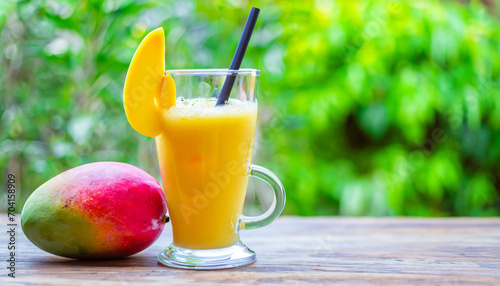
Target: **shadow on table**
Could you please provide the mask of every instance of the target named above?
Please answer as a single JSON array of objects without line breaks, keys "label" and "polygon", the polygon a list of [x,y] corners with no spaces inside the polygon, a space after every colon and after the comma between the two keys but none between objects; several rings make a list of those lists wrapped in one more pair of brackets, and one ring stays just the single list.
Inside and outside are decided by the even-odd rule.
[{"label": "shadow on table", "polygon": [[105,260],[81,260],[54,256],[47,254],[49,255],[37,257],[37,260],[31,260],[29,264],[33,264],[37,268],[70,267],[116,267],[120,268],[135,267],[148,267],[155,266],[157,262],[156,257],[152,257],[147,255],[139,254],[124,258],[119,259]]}]

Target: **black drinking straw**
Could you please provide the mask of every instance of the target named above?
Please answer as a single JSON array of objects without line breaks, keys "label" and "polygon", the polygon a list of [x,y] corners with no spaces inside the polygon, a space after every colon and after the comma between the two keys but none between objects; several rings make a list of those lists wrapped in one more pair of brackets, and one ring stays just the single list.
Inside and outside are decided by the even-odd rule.
[{"label": "black drinking straw", "polygon": [[[235,53],[229,69],[232,70],[239,70],[242,60],[250,39],[256,23],[260,9],[252,7],[244,28],[242,35]],[[236,78],[237,72],[233,72],[227,76],[218,98],[216,106],[223,106],[228,99]]]}]

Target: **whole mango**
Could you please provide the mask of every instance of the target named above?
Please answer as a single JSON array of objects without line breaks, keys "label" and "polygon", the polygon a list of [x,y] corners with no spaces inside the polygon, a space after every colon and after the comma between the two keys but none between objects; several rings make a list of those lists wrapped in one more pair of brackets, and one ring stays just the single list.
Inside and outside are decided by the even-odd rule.
[{"label": "whole mango", "polygon": [[158,239],[165,226],[167,207],[163,192],[158,182],[146,172],[132,165],[114,162],[99,162],[84,165],[71,169],[54,177],[36,189],[26,202],[21,215],[21,224],[24,232],[30,241],[43,250],[53,254],[65,257],[83,259],[113,259],[125,257],[142,251]]}]

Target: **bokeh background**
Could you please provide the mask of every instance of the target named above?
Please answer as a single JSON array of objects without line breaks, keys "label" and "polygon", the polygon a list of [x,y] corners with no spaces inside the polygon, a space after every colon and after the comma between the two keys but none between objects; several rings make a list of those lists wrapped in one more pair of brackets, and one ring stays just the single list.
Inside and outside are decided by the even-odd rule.
[{"label": "bokeh background", "polygon": [[[138,44],[149,31],[160,26],[166,30],[166,68],[225,68],[229,66],[251,5],[261,8],[260,17],[242,66],[262,69],[259,96],[259,128],[254,161],[275,171],[286,187],[288,199],[285,213],[296,215],[342,215],[495,216],[500,215],[500,10],[494,2],[358,0],[354,1],[201,1],[143,1],[1,0],[0,5],[0,167],[3,183],[9,172],[17,175],[18,211],[31,192],[47,180],[65,170],[93,161],[120,161],[139,166],[159,179],[153,139],[139,135],[127,123],[122,104],[123,85],[128,65]],[[252,184],[245,209],[255,213],[267,198]],[[3,193],[0,209],[5,211],[7,204]]]}]

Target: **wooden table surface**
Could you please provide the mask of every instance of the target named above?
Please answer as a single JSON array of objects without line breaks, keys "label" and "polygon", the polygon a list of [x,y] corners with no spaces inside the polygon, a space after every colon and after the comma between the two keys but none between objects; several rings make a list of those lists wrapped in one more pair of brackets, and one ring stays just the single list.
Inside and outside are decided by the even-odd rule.
[{"label": "wooden table surface", "polygon": [[57,257],[42,251],[29,242],[22,232],[18,221],[16,241],[16,278],[10,278],[6,269],[7,247],[7,214],[2,214],[0,221],[4,227],[1,237],[1,268],[0,285],[147,285],[199,285],[222,284],[227,285],[242,284],[274,285],[281,284],[316,284],[320,285],[343,284],[399,284],[440,285],[445,284],[500,285],[500,218],[357,218],[323,217],[310,218],[294,217],[282,217],[267,227],[242,232],[242,241],[257,253],[257,261],[251,265],[227,270],[207,271],[185,270],[169,268],[158,263],[156,255],[171,242],[171,229],[168,225],[160,239],[145,251],[122,260],[108,261],[81,261]]}]

